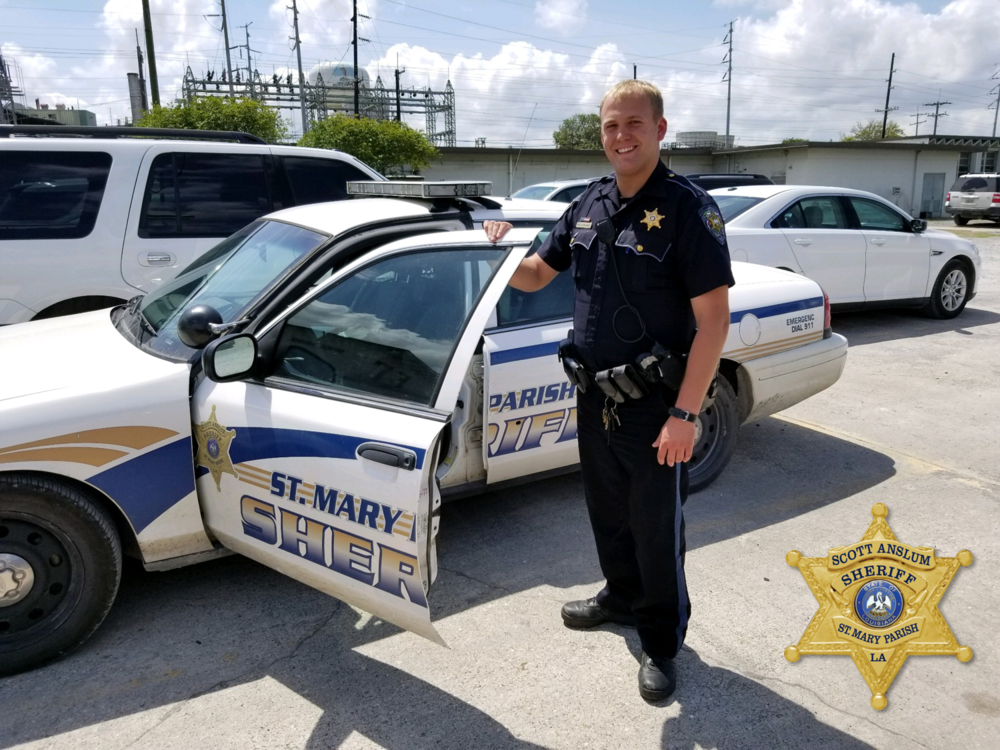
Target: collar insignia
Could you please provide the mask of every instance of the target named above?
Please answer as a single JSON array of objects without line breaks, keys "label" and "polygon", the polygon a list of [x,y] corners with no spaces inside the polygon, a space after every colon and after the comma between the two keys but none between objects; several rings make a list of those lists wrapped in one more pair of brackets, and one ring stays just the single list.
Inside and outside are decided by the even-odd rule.
[{"label": "collar insignia", "polygon": [[796,549],[786,554],[786,562],[799,570],[820,605],[797,645],[785,648],[785,658],[794,663],[804,654],[849,654],[872,692],[871,706],[880,711],[887,705],[886,691],[909,655],[955,655],[961,663],[972,659],[972,648],[959,645],[937,606],[959,567],[971,565],[973,554],[963,549],[953,558],[936,557],[934,547],[916,547],[898,542],[886,520],[887,507],[879,502],[872,509],[873,520],[860,542],[831,549],[827,557],[805,558]]},{"label": "collar insignia", "polygon": [[239,478],[231,460],[229,453],[230,444],[236,435],[236,429],[230,430],[218,423],[216,419],[216,407],[214,404],[209,419],[197,425],[195,430],[198,447],[196,463],[208,469],[217,485],[217,490],[221,491],[221,473],[228,473]]},{"label": "collar insignia", "polygon": [[660,221],[666,217],[658,214],[658,209],[654,208],[655,209],[651,212],[644,210],[645,218],[639,222],[646,225],[648,231],[652,230],[652,228],[662,228],[660,225]]}]

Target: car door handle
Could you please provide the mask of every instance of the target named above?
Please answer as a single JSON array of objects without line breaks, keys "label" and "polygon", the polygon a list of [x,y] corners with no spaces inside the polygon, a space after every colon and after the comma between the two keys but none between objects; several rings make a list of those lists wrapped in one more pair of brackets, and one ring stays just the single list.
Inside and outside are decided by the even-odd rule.
[{"label": "car door handle", "polygon": [[165,252],[147,252],[145,256],[146,260],[149,265],[171,265],[173,262],[173,258],[172,254]]},{"label": "car door handle", "polygon": [[794,240],[794,244],[805,246],[812,244],[813,240],[806,238],[798,238]]},{"label": "car door handle", "polygon": [[413,470],[416,465],[416,456],[413,452],[389,445],[378,443],[370,442],[359,445],[357,449],[357,455],[362,458],[382,464],[407,470]]},{"label": "car door handle", "polygon": [[874,238],[869,240],[872,244],[879,246],[883,245],[885,244],[887,240],[882,238]]}]

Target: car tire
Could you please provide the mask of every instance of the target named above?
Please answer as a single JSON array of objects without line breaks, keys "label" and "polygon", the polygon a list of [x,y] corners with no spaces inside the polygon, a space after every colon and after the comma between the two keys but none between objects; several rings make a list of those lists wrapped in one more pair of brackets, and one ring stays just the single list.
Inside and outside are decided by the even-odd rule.
[{"label": "car tire", "polygon": [[958,316],[964,309],[969,299],[970,283],[968,266],[960,260],[953,260],[946,264],[937,277],[930,297],[923,310],[927,316],[939,319],[950,319]]},{"label": "car tire", "polygon": [[953,218],[954,223],[959,226],[966,226],[970,219],[963,217],[959,215],[954,215]]},{"label": "car tire", "polygon": [[734,389],[726,377],[720,375],[714,403],[702,411],[698,418],[699,424],[695,445],[689,465],[689,490],[692,494],[707,487],[719,477],[731,459],[735,449],[740,421],[737,398]]},{"label": "car tire", "polygon": [[118,589],[122,565],[121,545],[114,525],[104,512],[80,491],[47,478],[31,474],[14,473],[0,476],[0,592],[4,593],[0,608],[0,675],[13,674],[66,655],[93,634],[110,610]]}]

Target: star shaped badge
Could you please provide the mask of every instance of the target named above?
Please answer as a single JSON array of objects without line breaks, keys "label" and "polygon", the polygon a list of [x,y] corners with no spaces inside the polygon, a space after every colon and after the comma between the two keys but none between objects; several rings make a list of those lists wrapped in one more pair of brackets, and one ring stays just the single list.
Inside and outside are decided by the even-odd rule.
[{"label": "star shaped badge", "polygon": [[898,542],[886,520],[887,507],[879,502],[872,509],[873,520],[860,542],[830,550],[827,557],[807,558],[794,549],[786,555],[787,564],[798,568],[820,605],[798,644],[785,648],[785,658],[794,663],[804,654],[850,655],[872,692],[871,706],[880,711],[887,706],[886,691],[909,655],[954,655],[962,662],[968,662],[973,656],[972,649],[959,644],[938,608],[939,603],[959,567],[971,565],[973,554],[963,549],[953,558],[936,557],[933,547],[916,547]]},{"label": "star shaped badge", "polygon": [[219,424],[216,418],[216,408],[214,404],[209,419],[197,425],[195,429],[198,447],[196,463],[208,469],[216,483],[217,489],[221,491],[221,473],[228,473],[239,478],[229,454],[230,443],[236,435],[236,429],[230,430]]},{"label": "star shaped badge", "polygon": [[645,218],[639,222],[646,225],[648,231],[655,227],[656,228],[662,228],[660,225],[660,221],[666,217],[658,214],[658,209],[654,208],[655,209],[651,212],[644,210]]}]

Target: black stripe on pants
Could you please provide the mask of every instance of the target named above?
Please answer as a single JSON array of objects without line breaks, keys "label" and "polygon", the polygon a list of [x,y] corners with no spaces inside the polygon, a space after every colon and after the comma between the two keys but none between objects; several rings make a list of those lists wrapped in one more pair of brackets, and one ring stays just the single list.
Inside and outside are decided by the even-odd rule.
[{"label": "black stripe on pants", "polygon": [[617,405],[621,424],[610,433],[610,441],[602,420],[605,398],[599,389],[588,389],[587,394],[578,394],[578,437],[586,500],[602,571],[608,583],[597,596],[598,603],[614,611],[634,613],[643,650],[650,656],[674,658],[684,641],[691,610],[684,573],[685,538],[682,505],[687,498],[688,476],[686,463],[672,467],[656,462],[657,450],[651,446],[668,417],[668,403],[658,394]]}]

